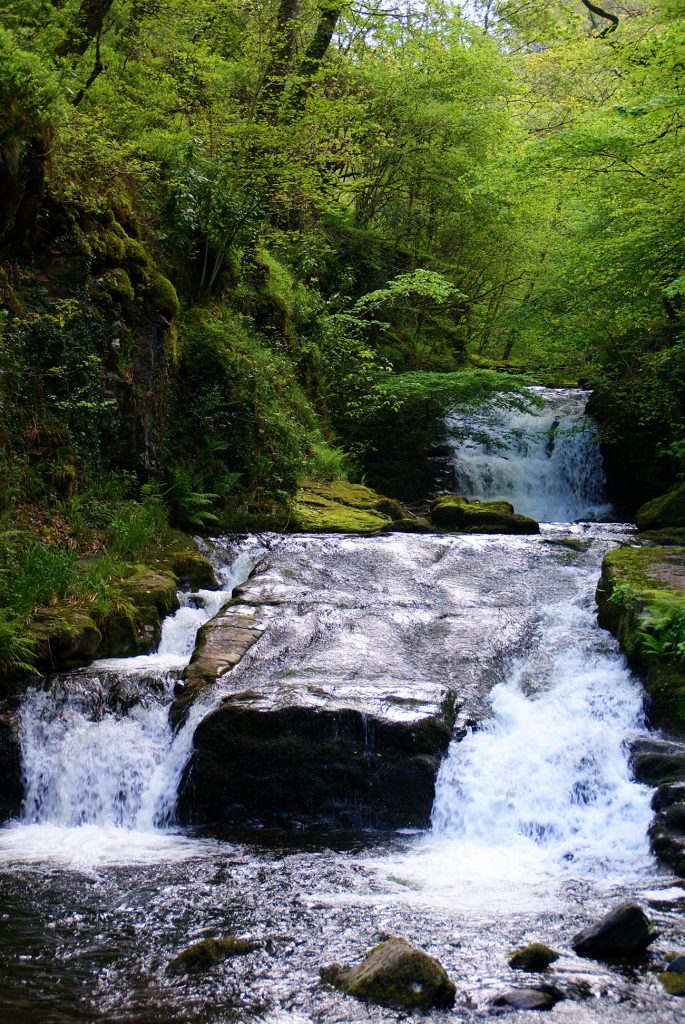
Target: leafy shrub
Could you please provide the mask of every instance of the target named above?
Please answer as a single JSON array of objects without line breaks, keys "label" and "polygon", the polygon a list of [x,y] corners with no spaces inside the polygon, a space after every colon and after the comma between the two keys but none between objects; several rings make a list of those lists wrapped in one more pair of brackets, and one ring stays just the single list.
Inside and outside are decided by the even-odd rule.
[{"label": "leafy shrub", "polygon": [[107,534],[108,549],[114,554],[124,558],[132,558],[158,538],[167,525],[167,512],[163,499],[157,490],[149,485],[143,488],[142,502],[126,501],[118,510],[111,522]]}]

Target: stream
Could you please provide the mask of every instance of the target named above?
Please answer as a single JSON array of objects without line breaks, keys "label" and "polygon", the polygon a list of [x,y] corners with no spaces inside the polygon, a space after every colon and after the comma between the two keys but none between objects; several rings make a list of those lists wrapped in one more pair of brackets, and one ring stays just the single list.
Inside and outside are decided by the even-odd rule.
[{"label": "stream", "polygon": [[[682,1020],[682,1003],[666,995],[649,964],[613,967],[572,954],[571,937],[625,898],[640,901],[662,932],[649,954],[656,965],[667,951],[682,948],[685,887],[650,856],[650,790],[631,779],[628,744],[646,732],[641,684],[630,674],[612,636],[596,625],[594,593],[604,552],[631,534],[628,525],[612,523],[593,426],[584,417],[585,392],[540,390],[538,412],[492,412],[450,418],[455,477],[470,496],[506,499],[544,524],[538,537],[394,535],[367,538],[274,535],[217,539],[207,544],[223,589],[182,596],[182,607],[165,622],[159,652],[142,658],[102,661],[52,680],[49,688],[28,693],[20,713],[25,795],[23,817],[0,828],[0,1007],[6,1024],[245,1022],[396,1022],[403,1014],[355,1001],[319,983],[319,969],[324,964],[357,962],[383,934],[401,935],[439,959],[458,988],[455,1009],[422,1015],[430,1021],[530,1020],[531,1012],[493,1008],[491,998],[528,979],[506,965],[511,949],[542,940],[562,953],[550,978],[568,993],[547,1017],[576,1024],[667,1024]],[[366,702],[374,680],[394,694],[455,681],[475,728],[467,724],[451,744],[439,770],[430,829],[387,832],[253,827],[229,831],[183,829],[173,824],[176,793],[199,720],[221,701],[224,685],[247,690],[265,679],[283,693],[344,692],[352,704]],[[185,724],[174,734],[167,717],[178,676],[190,658],[198,629],[250,575],[288,597],[264,623],[264,634],[228,677],[194,706]],[[248,936],[260,945],[251,955],[228,960],[205,974],[174,979],[165,972],[170,959],[191,942],[211,934]]]}]

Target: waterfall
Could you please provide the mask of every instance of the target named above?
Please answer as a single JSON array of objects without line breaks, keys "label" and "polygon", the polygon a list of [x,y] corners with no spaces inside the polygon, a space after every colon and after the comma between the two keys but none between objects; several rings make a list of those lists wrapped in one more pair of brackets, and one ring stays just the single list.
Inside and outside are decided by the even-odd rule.
[{"label": "waterfall", "polygon": [[159,649],[153,654],[121,659],[103,659],[80,671],[54,678],[48,690],[30,689],[20,709],[20,733],[25,794],[22,818],[24,825],[47,825],[69,829],[86,826],[143,832],[170,825],[180,776],[191,751],[193,733],[200,718],[207,713],[207,701],[199,701],[180,730],[175,734],[169,722],[169,707],[179,675],[190,660],[199,628],[219,611],[237,585],[246,579],[265,550],[254,537],[237,546],[223,543],[226,564],[217,567],[222,589],[178,594],[182,606],[164,621]]},{"label": "waterfall", "polygon": [[453,413],[446,419],[457,491],[471,497],[488,500],[503,499],[512,503],[516,511],[542,522],[565,522],[606,519],[610,513],[610,507],[604,499],[604,473],[595,425],[584,412],[589,393],[580,389],[561,389],[529,388],[530,395],[543,403],[526,411],[493,407],[473,413]]},{"label": "waterfall", "polygon": [[451,747],[438,776],[432,819],[434,837],[473,849],[499,849],[507,858],[514,848],[523,863],[542,852],[547,868],[570,869],[577,874],[616,872],[629,873],[649,863],[646,836],[651,816],[648,789],[632,781],[626,740],[644,728],[641,687],[629,673],[613,639],[597,628],[591,596],[595,576],[587,571],[578,575],[574,591],[544,611],[536,635],[525,655],[516,659],[503,679],[491,692],[492,719]]}]

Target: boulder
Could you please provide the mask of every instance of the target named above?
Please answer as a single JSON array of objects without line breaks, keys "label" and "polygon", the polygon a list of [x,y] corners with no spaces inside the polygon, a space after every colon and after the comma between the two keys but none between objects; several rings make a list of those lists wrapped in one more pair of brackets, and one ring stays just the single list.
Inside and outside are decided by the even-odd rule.
[{"label": "boulder", "polygon": [[575,936],[572,943],[572,949],[580,956],[604,960],[641,957],[650,943],[656,939],[659,933],[655,930],[642,909],[636,904],[625,902],[610,912],[596,924],[585,929]]},{"label": "boulder", "polygon": [[495,997],[492,1001],[494,1006],[510,1006],[517,1009],[546,1011],[552,1009],[557,1003],[565,998],[564,993],[553,985],[544,985],[533,987],[510,990]]},{"label": "boulder", "polygon": [[339,480],[331,482],[305,481],[297,491],[293,505],[290,529],[305,532],[334,532],[370,535],[390,530],[394,518],[403,519],[403,510],[399,504],[362,485]]},{"label": "boulder", "polygon": [[685,676],[678,647],[680,623],[685,615],[685,547],[662,547],[624,545],[609,552],[604,558],[601,575],[596,594],[599,624],[608,629],[617,637],[630,665],[642,678],[649,697],[648,711],[651,722],[673,734],[685,735]]},{"label": "boulder", "polygon": [[671,973],[685,974],[685,954],[681,954],[674,957],[669,963],[666,969],[666,972]]},{"label": "boulder", "polygon": [[144,568],[121,583],[123,604],[104,619],[102,625],[102,640],[97,652],[99,658],[127,657],[154,652],[160,643],[162,620],[179,608],[177,592],[178,580],[169,570]]},{"label": "boulder", "polygon": [[35,662],[39,669],[46,672],[74,668],[88,664],[92,659],[102,640],[102,634],[92,618],[83,612],[68,605],[61,605],[54,608],[39,611],[32,618],[27,629],[28,635],[36,644]]},{"label": "boulder", "polygon": [[167,970],[169,974],[174,975],[203,972],[228,958],[245,955],[257,948],[254,942],[230,936],[217,938],[210,937],[200,940],[182,951],[170,961]]},{"label": "boulder", "polygon": [[256,617],[245,613],[230,600],[219,613],[202,626],[199,631],[191,661],[183,672],[183,685],[170,709],[170,721],[175,729],[183,722],[190,705],[204,688],[217,682],[240,662],[251,646],[259,640],[263,632]]},{"label": "boulder", "polygon": [[441,964],[402,938],[389,937],[371,950],[359,966],[345,967],[336,964],[320,969],[322,980],[359,999],[402,1010],[427,1009],[431,1008],[448,1009],[454,1005],[456,990]]},{"label": "boulder", "polygon": [[678,781],[685,781],[685,744],[675,741],[650,738],[637,739],[631,746],[631,766],[636,779],[640,782],[650,786],[659,786],[664,783],[672,783]]},{"label": "boulder", "polygon": [[508,962],[510,967],[521,970],[537,972],[546,970],[550,964],[559,958],[559,954],[543,943],[534,942],[513,952]]},{"label": "boulder", "polygon": [[671,995],[676,996],[685,997],[685,974],[668,971],[658,974],[658,976],[665,990]]},{"label": "boulder", "polygon": [[640,507],[636,513],[635,520],[640,530],[658,530],[673,527],[685,527],[685,483],[679,487],[663,495],[649,501]]},{"label": "boulder", "polygon": [[195,591],[202,589],[218,589],[220,585],[217,579],[211,561],[199,552],[192,538],[180,531],[169,529],[163,539],[160,552],[154,560],[155,567],[164,571],[173,573],[176,577],[180,588]]},{"label": "boulder", "polygon": [[480,501],[457,495],[447,495],[439,498],[432,503],[430,510],[431,521],[438,527],[463,533],[528,534],[539,534],[539,524],[530,518],[516,514],[512,505],[504,501]]}]

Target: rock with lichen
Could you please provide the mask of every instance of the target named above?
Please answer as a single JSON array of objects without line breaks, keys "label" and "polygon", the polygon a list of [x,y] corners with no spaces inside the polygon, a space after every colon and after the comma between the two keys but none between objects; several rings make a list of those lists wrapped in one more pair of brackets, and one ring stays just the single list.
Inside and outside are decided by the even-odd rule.
[{"label": "rock with lichen", "polygon": [[360,964],[352,967],[343,967],[337,964],[322,968],[320,972],[322,980],[359,999],[397,1009],[406,1010],[437,1008],[447,1009],[454,1005],[456,988],[440,963],[402,938],[390,937],[374,947]]}]

